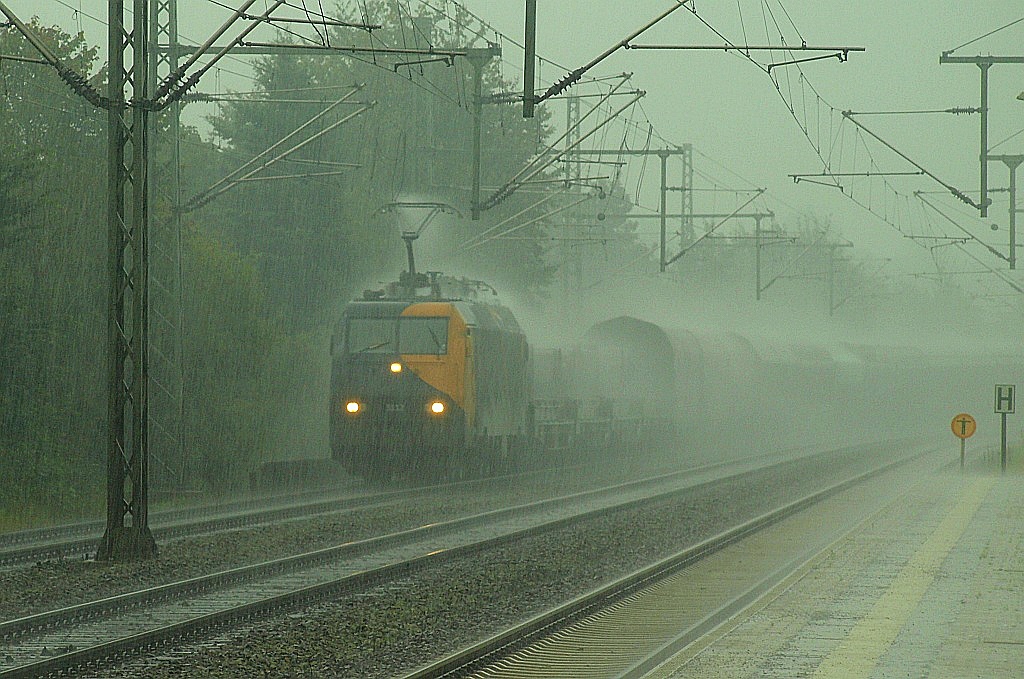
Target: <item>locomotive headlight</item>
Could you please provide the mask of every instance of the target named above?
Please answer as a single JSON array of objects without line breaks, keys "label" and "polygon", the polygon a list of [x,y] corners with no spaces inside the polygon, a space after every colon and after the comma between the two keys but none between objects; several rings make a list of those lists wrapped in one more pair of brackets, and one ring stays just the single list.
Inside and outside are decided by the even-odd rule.
[{"label": "locomotive headlight", "polygon": [[345,411],[351,414],[356,414],[360,412],[362,408],[361,404],[356,401],[349,401],[345,403]]},{"label": "locomotive headlight", "polygon": [[440,401],[434,401],[430,403],[429,408],[430,412],[436,415],[444,414],[446,408],[444,403]]},{"label": "locomotive headlight", "polygon": [[403,369],[402,364],[398,362],[394,362],[390,364],[390,371],[395,374],[401,373]]}]

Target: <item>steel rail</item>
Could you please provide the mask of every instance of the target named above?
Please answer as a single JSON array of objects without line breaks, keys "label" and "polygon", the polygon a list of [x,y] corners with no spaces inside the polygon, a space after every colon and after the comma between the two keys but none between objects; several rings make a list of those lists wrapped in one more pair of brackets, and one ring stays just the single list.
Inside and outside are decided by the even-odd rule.
[{"label": "steel rail", "polygon": [[[793,461],[790,457],[769,465],[752,465],[757,458],[746,458],[741,464],[721,463],[502,509],[274,560],[48,612],[0,624],[0,638],[8,642],[36,632],[60,629],[152,604],[183,599],[187,594],[214,591],[235,583],[250,582],[340,559],[374,553],[389,547],[406,547],[419,538],[435,538],[506,519],[524,521],[531,510],[537,513],[560,508],[569,514],[553,520],[540,516],[541,522],[524,528],[511,527],[501,534],[438,549],[433,545],[414,556],[278,594],[226,607],[220,610],[125,637],[121,637],[0,671],[0,678],[39,676],[68,671],[146,648],[161,646],[223,626],[324,600],[408,574],[418,569],[502,546],[521,539],[682,494],[736,476]],[[597,503],[600,495],[633,492],[632,498],[610,498],[611,502],[594,509],[581,508],[580,499],[588,498]],[[666,489],[648,488],[653,494],[635,497],[645,487],[673,481],[691,482]],[[696,474],[730,466],[735,468],[725,473],[694,482]]]},{"label": "steel rail", "polygon": [[[646,589],[720,550],[776,523],[833,495],[934,451],[930,448],[885,464],[832,485],[737,525],[663,560],[621,578],[458,652],[405,675],[404,679],[434,679],[446,676],[463,676],[486,667],[613,605],[636,593]],[[735,603],[742,602],[742,596]]]},{"label": "steel rail", "polygon": [[[254,564],[158,586],[0,623],[0,639],[8,639],[30,631],[57,627],[66,619],[80,620],[86,617],[97,617],[113,610],[122,610],[172,598],[191,592],[207,591],[216,587],[296,569],[323,561],[400,544],[410,539],[454,529],[460,529],[521,512],[576,502],[584,498],[625,491],[677,479],[685,480],[696,474],[731,465],[723,462],[622,483],[477,514],[366,539]],[[692,485],[681,489],[675,488],[668,492],[693,489]],[[750,463],[755,458],[744,458],[741,463]],[[716,481],[723,477],[717,477],[708,482]]]},{"label": "steel rail", "polygon": [[[823,553],[827,553],[829,549],[883,512],[887,505],[883,504],[833,536],[824,546],[812,548],[799,553],[787,563],[704,616],[697,624],[677,634],[620,675],[617,679],[640,679],[677,654],[691,643],[715,630],[731,618],[739,614]],[[954,464],[951,459],[942,466],[949,469]],[[917,456],[903,460],[903,464],[910,464]],[[918,484],[926,482],[919,478],[913,482]],[[878,473],[885,474],[886,469]]]},{"label": "steel rail", "polygon": [[[160,525],[152,530],[155,536],[165,541],[193,535],[210,533],[358,509],[430,495],[444,489],[491,483],[495,479],[484,479],[458,483],[325,498],[325,491],[310,491],[194,508],[169,510],[151,515]],[[96,542],[106,524],[100,520],[39,529],[0,534],[0,569],[51,559],[83,556],[95,551]]]},{"label": "steel rail", "polygon": [[[351,495],[330,495],[330,488],[255,497],[226,503],[167,510],[151,513],[151,519],[160,526],[153,531],[164,539],[174,539],[200,533],[207,533],[352,509],[368,506],[379,503],[425,496],[448,489],[490,485],[497,482],[543,475],[550,470],[541,469],[494,477],[459,481],[451,483]],[[102,519],[41,528],[0,533],[0,569],[49,559],[75,557],[95,551],[96,542],[106,525]]]}]

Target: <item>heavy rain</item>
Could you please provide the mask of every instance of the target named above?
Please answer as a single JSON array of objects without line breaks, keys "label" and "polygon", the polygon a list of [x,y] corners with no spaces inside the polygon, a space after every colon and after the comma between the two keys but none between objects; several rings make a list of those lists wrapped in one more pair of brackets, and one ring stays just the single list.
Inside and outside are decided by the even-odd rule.
[{"label": "heavy rain", "polygon": [[[822,4],[808,0],[519,2],[476,0],[0,0],[0,676],[16,676],[514,676],[958,676],[973,661],[983,676],[1018,676],[1021,637],[1018,512],[1024,445],[1014,390],[1024,379],[1024,278],[1019,271],[1017,170],[1024,160],[1024,10],[1012,1]],[[616,615],[638,616],[593,638],[580,629]],[[664,613],[628,613],[644,597],[662,598]],[[688,592],[674,593],[681,568],[691,575]]]}]

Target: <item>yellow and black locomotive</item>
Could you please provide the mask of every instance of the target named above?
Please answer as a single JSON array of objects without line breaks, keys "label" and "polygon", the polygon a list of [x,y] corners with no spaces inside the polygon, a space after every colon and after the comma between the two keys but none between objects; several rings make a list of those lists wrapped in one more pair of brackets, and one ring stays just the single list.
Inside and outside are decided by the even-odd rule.
[{"label": "yellow and black locomotive", "polygon": [[399,477],[421,480],[492,473],[513,467],[514,453],[527,438],[530,396],[527,339],[508,308],[476,299],[481,286],[444,277],[436,273],[417,274],[410,259],[410,270],[384,291],[368,291],[345,307],[332,341],[331,440],[333,458],[350,472],[366,478],[384,480]]}]

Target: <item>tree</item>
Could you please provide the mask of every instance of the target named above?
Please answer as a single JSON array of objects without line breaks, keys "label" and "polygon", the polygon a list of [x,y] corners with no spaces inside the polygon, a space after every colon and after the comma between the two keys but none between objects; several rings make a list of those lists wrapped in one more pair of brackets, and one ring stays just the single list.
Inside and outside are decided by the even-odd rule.
[{"label": "tree", "polygon": [[[95,355],[105,336],[105,227],[102,219],[104,188],[101,175],[92,169],[103,161],[103,117],[72,93],[50,68],[40,64],[4,61],[0,67],[0,107],[4,112],[4,132],[0,139],[0,369],[0,453],[6,458],[3,471],[23,496],[3,498],[25,512],[61,513],[76,510],[92,488],[102,489],[95,480],[102,463],[102,424],[105,414],[103,400],[95,398],[105,383],[102,356]],[[97,53],[81,37],[33,24],[32,29],[72,68],[83,73],[93,73]],[[0,53],[36,57],[34,50],[14,31],[0,32]]]},{"label": "tree", "polygon": [[[432,63],[388,69],[372,63],[377,57],[301,54],[264,58],[256,64],[256,94],[243,103],[228,103],[210,122],[231,153],[252,158],[324,109],[328,94],[336,98],[355,82],[366,86],[354,99],[376,103],[372,109],[289,158],[273,175],[300,173],[313,162],[325,162],[316,172],[338,166],[325,163],[354,163],[359,167],[330,177],[254,182],[212,205],[230,238],[244,253],[258,253],[271,301],[300,328],[336,313],[339,302],[367,280],[378,280],[384,271],[396,269],[402,253],[394,222],[381,215],[381,207],[396,200],[432,200],[455,205],[469,217],[472,117],[465,91],[473,70],[461,57],[454,66]],[[484,185],[500,185],[537,151],[546,132],[542,119],[524,121],[510,105],[483,107]],[[427,34],[434,48],[464,47],[465,35],[442,35],[434,17],[408,18],[391,3],[372,2],[349,8],[351,19],[383,24],[370,38],[355,29],[340,29],[333,37],[338,44],[427,46]],[[540,288],[551,276],[538,243],[497,240],[463,258],[452,258],[446,264],[471,268],[476,275],[497,277],[521,289]],[[459,220],[440,236],[451,253],[489,223]],[[491,223],[529,206],[528,198],[517,196],[487,216]],[[511,89],[493,64],[484,71],[485,90]],[[274,100],[296,99],[297,87],[309,92],[300,98],[324,96],[324,103],[271,105]],[[322,128],[345,114],[340,111],[318,123]],[[537,227],[522,234],[539,233]]]},{"label": "tree", "polygon": [[265,397],[264,360],[274,340],[272,327],[267,317],[265,288],[258,275],[255,259],[241,256],[197,226],[192,226],[185,235],[185,316],[188,320],[183,340],[186,347],[184,405],[186,459],[177,461],[184,470],[184,478],[198,487],[223,492],[240,489],[261,449],[264,432],[271,418],[272,403]]}]

